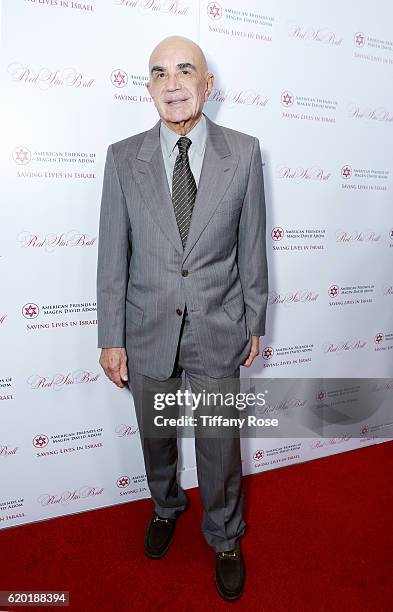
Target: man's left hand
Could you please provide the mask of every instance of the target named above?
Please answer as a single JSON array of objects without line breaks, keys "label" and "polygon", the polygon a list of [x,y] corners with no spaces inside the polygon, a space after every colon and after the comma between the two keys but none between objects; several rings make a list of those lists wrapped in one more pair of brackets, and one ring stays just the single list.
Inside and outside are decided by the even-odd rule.
[{"label": "man's left hand", "polygon": [[260,354],[259,347],[259,336],[252,336],[252,341],[250,353],[249,355],[242,365],[246,367],[250,367],[252,364],[255,358],[256,357]]}]

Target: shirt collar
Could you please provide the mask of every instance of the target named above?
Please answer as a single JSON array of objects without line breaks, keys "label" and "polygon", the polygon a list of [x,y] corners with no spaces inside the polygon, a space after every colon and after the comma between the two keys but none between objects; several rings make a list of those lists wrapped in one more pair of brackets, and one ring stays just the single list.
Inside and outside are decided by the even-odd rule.
[{"label": "shirt collar", "polygon": [[[198,122],[186,136],[192,141],[190,148],[202,155],[206,141],[206,134],[207,132],[205,115],[203,114]],[[173,155],[177,156],[176,144],[180,136],[180,135],[169,128],[166,124],[161,121],[160,124],[160,140],[164,147],[166,154],[170,157]]]}]

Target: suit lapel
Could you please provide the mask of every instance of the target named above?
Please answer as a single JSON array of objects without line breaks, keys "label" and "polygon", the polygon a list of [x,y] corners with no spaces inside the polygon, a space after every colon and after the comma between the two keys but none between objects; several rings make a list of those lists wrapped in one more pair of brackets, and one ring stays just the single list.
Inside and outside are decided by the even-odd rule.
[{"label": "suit lapel", "polygon": [[138,152],[135,160],[130,157],[128,159],[135,178],[140,187],[145,205],[147,206],[153,218],[179,253],[183,255],[183,247],[177,224],[167,179],[159,138],[159,130],[160,120],[147,132]]},{"label": "suit lapel", "polygon": [[183,256],[183,264],[195,245],[204,229],[206,227],[232,181],[239,160],[237,156],[233,155],[225,138],[222,128],[206,116],[207,132],[206,148],[195,202],[188,236]]},{"label": "suit lapel", "polygon": [[159,121],[147,132],[135,159],[128,157],[131,169],[141,189],[143,199],[153,217],[167,237],[185,261],[218,206],[231,182],[239,160],[237,156],[233,155],[226,140],[222,129],[205,115],[207,128],[206,148],[186,246],[183,250],[167,179],[159,138]]}]

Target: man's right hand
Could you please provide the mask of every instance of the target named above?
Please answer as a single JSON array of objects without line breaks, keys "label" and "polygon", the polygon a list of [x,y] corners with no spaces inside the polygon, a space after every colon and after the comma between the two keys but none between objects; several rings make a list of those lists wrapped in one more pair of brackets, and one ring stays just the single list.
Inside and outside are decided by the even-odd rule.
[{"label": "man's right hand", "polygon": [[128,380],[127,367],[127,356],[125,348],[121,347],[116,348],[103,348],[100,357],[99,362],[107,377],[120,388],[127,386],[122,382]]}]

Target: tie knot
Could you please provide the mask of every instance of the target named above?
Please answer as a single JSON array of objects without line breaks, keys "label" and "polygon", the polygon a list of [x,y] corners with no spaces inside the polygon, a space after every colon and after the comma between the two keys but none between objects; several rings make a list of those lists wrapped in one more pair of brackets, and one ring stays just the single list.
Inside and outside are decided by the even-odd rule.
[{"label": "tie knot", "polygon": [[178,139],[177,143],[179,151],[179,154],[183,154],[186,153],[192,142],[188,137],[183,136]]}]

